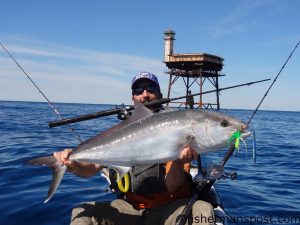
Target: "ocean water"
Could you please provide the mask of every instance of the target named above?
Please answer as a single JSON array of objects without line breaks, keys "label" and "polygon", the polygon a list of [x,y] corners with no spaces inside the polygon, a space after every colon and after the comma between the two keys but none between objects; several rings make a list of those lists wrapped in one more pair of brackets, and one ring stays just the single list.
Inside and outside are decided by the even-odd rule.
[{"label": "ocean water", "polygon": [[[48,155],[68,147],[75,147],[79,142],[65,127],[49,128],[48,121],[52,121],[57,119],[47,104],[43,103],[0,101],[0,224],[5,225],[29,224],[33,225],[68,224],[73,206],[81,202],[92,201],[111,200],[116,197],[109,192],[105,179],[99,175],[89,179],[77,177],[71,173],[66,174],[58,190],[48,204],[43,204],[51,179],[51,171],[47,168],[24,165],[25,161],[37,156]],[[227,221],[235,225],[233,218],[240,224],[300,224],[300,112],[259,111],[252,122],[251,128],[256,131],[257,153],[257,160],[255,165],[252,161],[252,136],[246,140],[247,150],[242,144],[239,152],[227,162],[226,172],[237,172],[238,176],[236,180],[227,179],[218,181],[215,185],[227,212],[232,217]],[[85,140],[119,122],[115,115],[79,123],[72,125],[81,138]],[[113,108],[115,106],[109,105],[67,104],[55,104],[64,116],[69,117]],[[222,151],[204,155],[204,164],[216,163],[220,162],[225,154],[226,148]],[[246,121],[253,112],[245,110],[233,110],[223,112]]]}]

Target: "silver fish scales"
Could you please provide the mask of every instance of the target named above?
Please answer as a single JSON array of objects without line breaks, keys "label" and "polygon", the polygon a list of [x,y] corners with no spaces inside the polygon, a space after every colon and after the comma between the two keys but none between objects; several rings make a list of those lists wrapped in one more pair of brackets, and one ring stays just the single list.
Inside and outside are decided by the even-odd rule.
[{"label": "silver fish scales", "polygon": [[[117,170],[121,177],[129,170],[131,166],[139,164],[160,163],[177,159],[182,148],[186,145],[190,145],[200,154],[221,150],[228,144],[228,140],[235,131],[240,130],[243,139],[251,134],[246,130],[246,125],[239,120],[221,113],[198,110],[181,110],[164,112],[155,114],[139,102],[135,102],[136,106],[133,114],[130,118],[100,134],[82,143],[70,154],[69,159],[80,162],[88,162],[103,165]],[[58,187],[67,167],[57,162],[53,156],[47,156],[30,160],[26,163],[33,165],[45,165],[51,167],[53,171],[53,177],[46,201],[50,199]]]}]

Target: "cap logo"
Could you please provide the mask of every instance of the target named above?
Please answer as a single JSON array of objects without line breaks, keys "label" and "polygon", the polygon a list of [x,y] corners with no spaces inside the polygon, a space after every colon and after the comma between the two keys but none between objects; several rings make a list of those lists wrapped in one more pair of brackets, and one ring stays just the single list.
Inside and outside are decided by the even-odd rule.
[{"label": "cap logo", "polygon": [[155,79],[156,80],[151,73],[143,72],[141,73],[135,77],[135,80],[142,78],[148,78],[152,80],[153,79]]},{"label": "cap logo", "polygon": [[131,88],[132,88],[135,83],[136,82],[140,79],[145,78],[150,80],[156,84],[154,85],[157,85],[159,92],[160,90],[159,83],[157,78],[154,74],[147,72],[142,72],[138,74],[133,78]]}]

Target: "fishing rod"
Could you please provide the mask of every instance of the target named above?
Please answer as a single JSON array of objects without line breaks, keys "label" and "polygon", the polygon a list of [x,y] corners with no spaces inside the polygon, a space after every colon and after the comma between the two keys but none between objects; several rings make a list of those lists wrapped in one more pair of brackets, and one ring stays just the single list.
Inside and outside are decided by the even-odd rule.
[{"label": "fishing rod", "polygon": [[[202,173],[202,177],[200,178],[196,177],[192,179],[195,185],[195,189],[196,189],[193,193],[193,194],[189,201],[185,206],[182,212],[176,219],[176,224],[174,225],[184,225],[189,218],[193,206],[195,202],[199,199],[203,198],[205,194],[209,192],[211,188],[214,184],[217,179],[219,179],[223,178],[222,175],[212,179],[207,179]],[[218,167],[222,170],[230,157],[233,153],[235,149],[235,144],[231,143],[231,144],[226,154]],[[201,158],[199,154],[197,161],[198,161],[198,171],[202,172]],[[231,174],[231,179],[236,179],[232,176]]]},{"label": "fishing rod", "polygon": [[[188,219],[189,216],[192,209],[193,204],[206,193],[209,191],[217,179],[209,180],[208,180],[204,178],[202,179],[196,180],[194,181],[198,184],[196,188],[197,190],[190,199],[190,200],[187,204],[183,210],[183,212],[178,216],[176,221],[176,225],[184,225]],[[298,42],[286,60],[278,73],[269,87],[261,100],[247,123],[248,128],[254,116],[258,110],[263,101],[276,81],[281,73],[299,45],[300,41],[298,41]],[[229,149],[228,149],[226,154],[220,164],[220,167],[223,168],[229,159],[232,155],[236,148],[234,141],[231,141]],[[203,169],[199,166],[199,162],[200,158],[198,160],[198,171]],[[201,161],[200,164],[201,166]]]},{"label": "fishing rod", "polygon": [[[134,109],[134,106],[128,106],[126,107],[118,108],[97,112],[83,115],[67,119],[57,121],[53,121],[48,123],[49,127],[51,128],[55,127],[72,123],[79,122],[83,121],[97,118],[111,115],[118,114],[118,118],[123,120],[127,118],[128,114]],[[230,89],[248,85],[249,86],[258,83],[268,81],[271,79],[265,79],[263,80],[255,81],[227,87],[211,90],[200,93],[193,94],[190,96],[197,96],[211,93]],[[168,103],[177,100],[186,98],[188,96],[184,96],[173,98],[164,98],[145,103],[144,105],[148,107],[153,107]]]},{"label": "fishing rod", "polygon": [[[50,107],[58,117],[62,120],[64,120],[64,117],[60,114],[58,110],[50,101],[42,91],[21,66],[17,61],[4,46],[0,41],[0,44],[3,49],[8,55],[15,63],[21,70],[25,75],[38,91],[44,98]],[[69,131],[76,136],[76,137],[79,142],[83,142],[82,141],[80,137],[69,124],[67,126]]]},{"label": "fishing rod", "polygon": [[277,79],[285,67],[288,62],[291,58],[298,46],[300,42],[299,40],[298,42],[286,60],[278,73],[269,87],[265,93],[263,97],[254,111],[252,115],[249,119],[246,125],[247,125],[247,127],[249,126],[253,118],[257,112],[262,103],[272,87],[277,80]]}]

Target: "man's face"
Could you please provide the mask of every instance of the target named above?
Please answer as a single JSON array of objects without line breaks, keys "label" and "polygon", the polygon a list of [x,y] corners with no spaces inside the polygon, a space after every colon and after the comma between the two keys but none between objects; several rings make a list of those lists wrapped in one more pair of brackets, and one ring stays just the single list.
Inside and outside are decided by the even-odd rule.
[{"label": "man's face", "polygon": [[[136,100],[142,103],[149,102],[156,100],[160,98],[160,94],[159,91],[153,82],[147,79],[139,79],[134,85],[133,91],[133,95],[132,100]],[[136,89],[136,93],[135,91]]]}]

